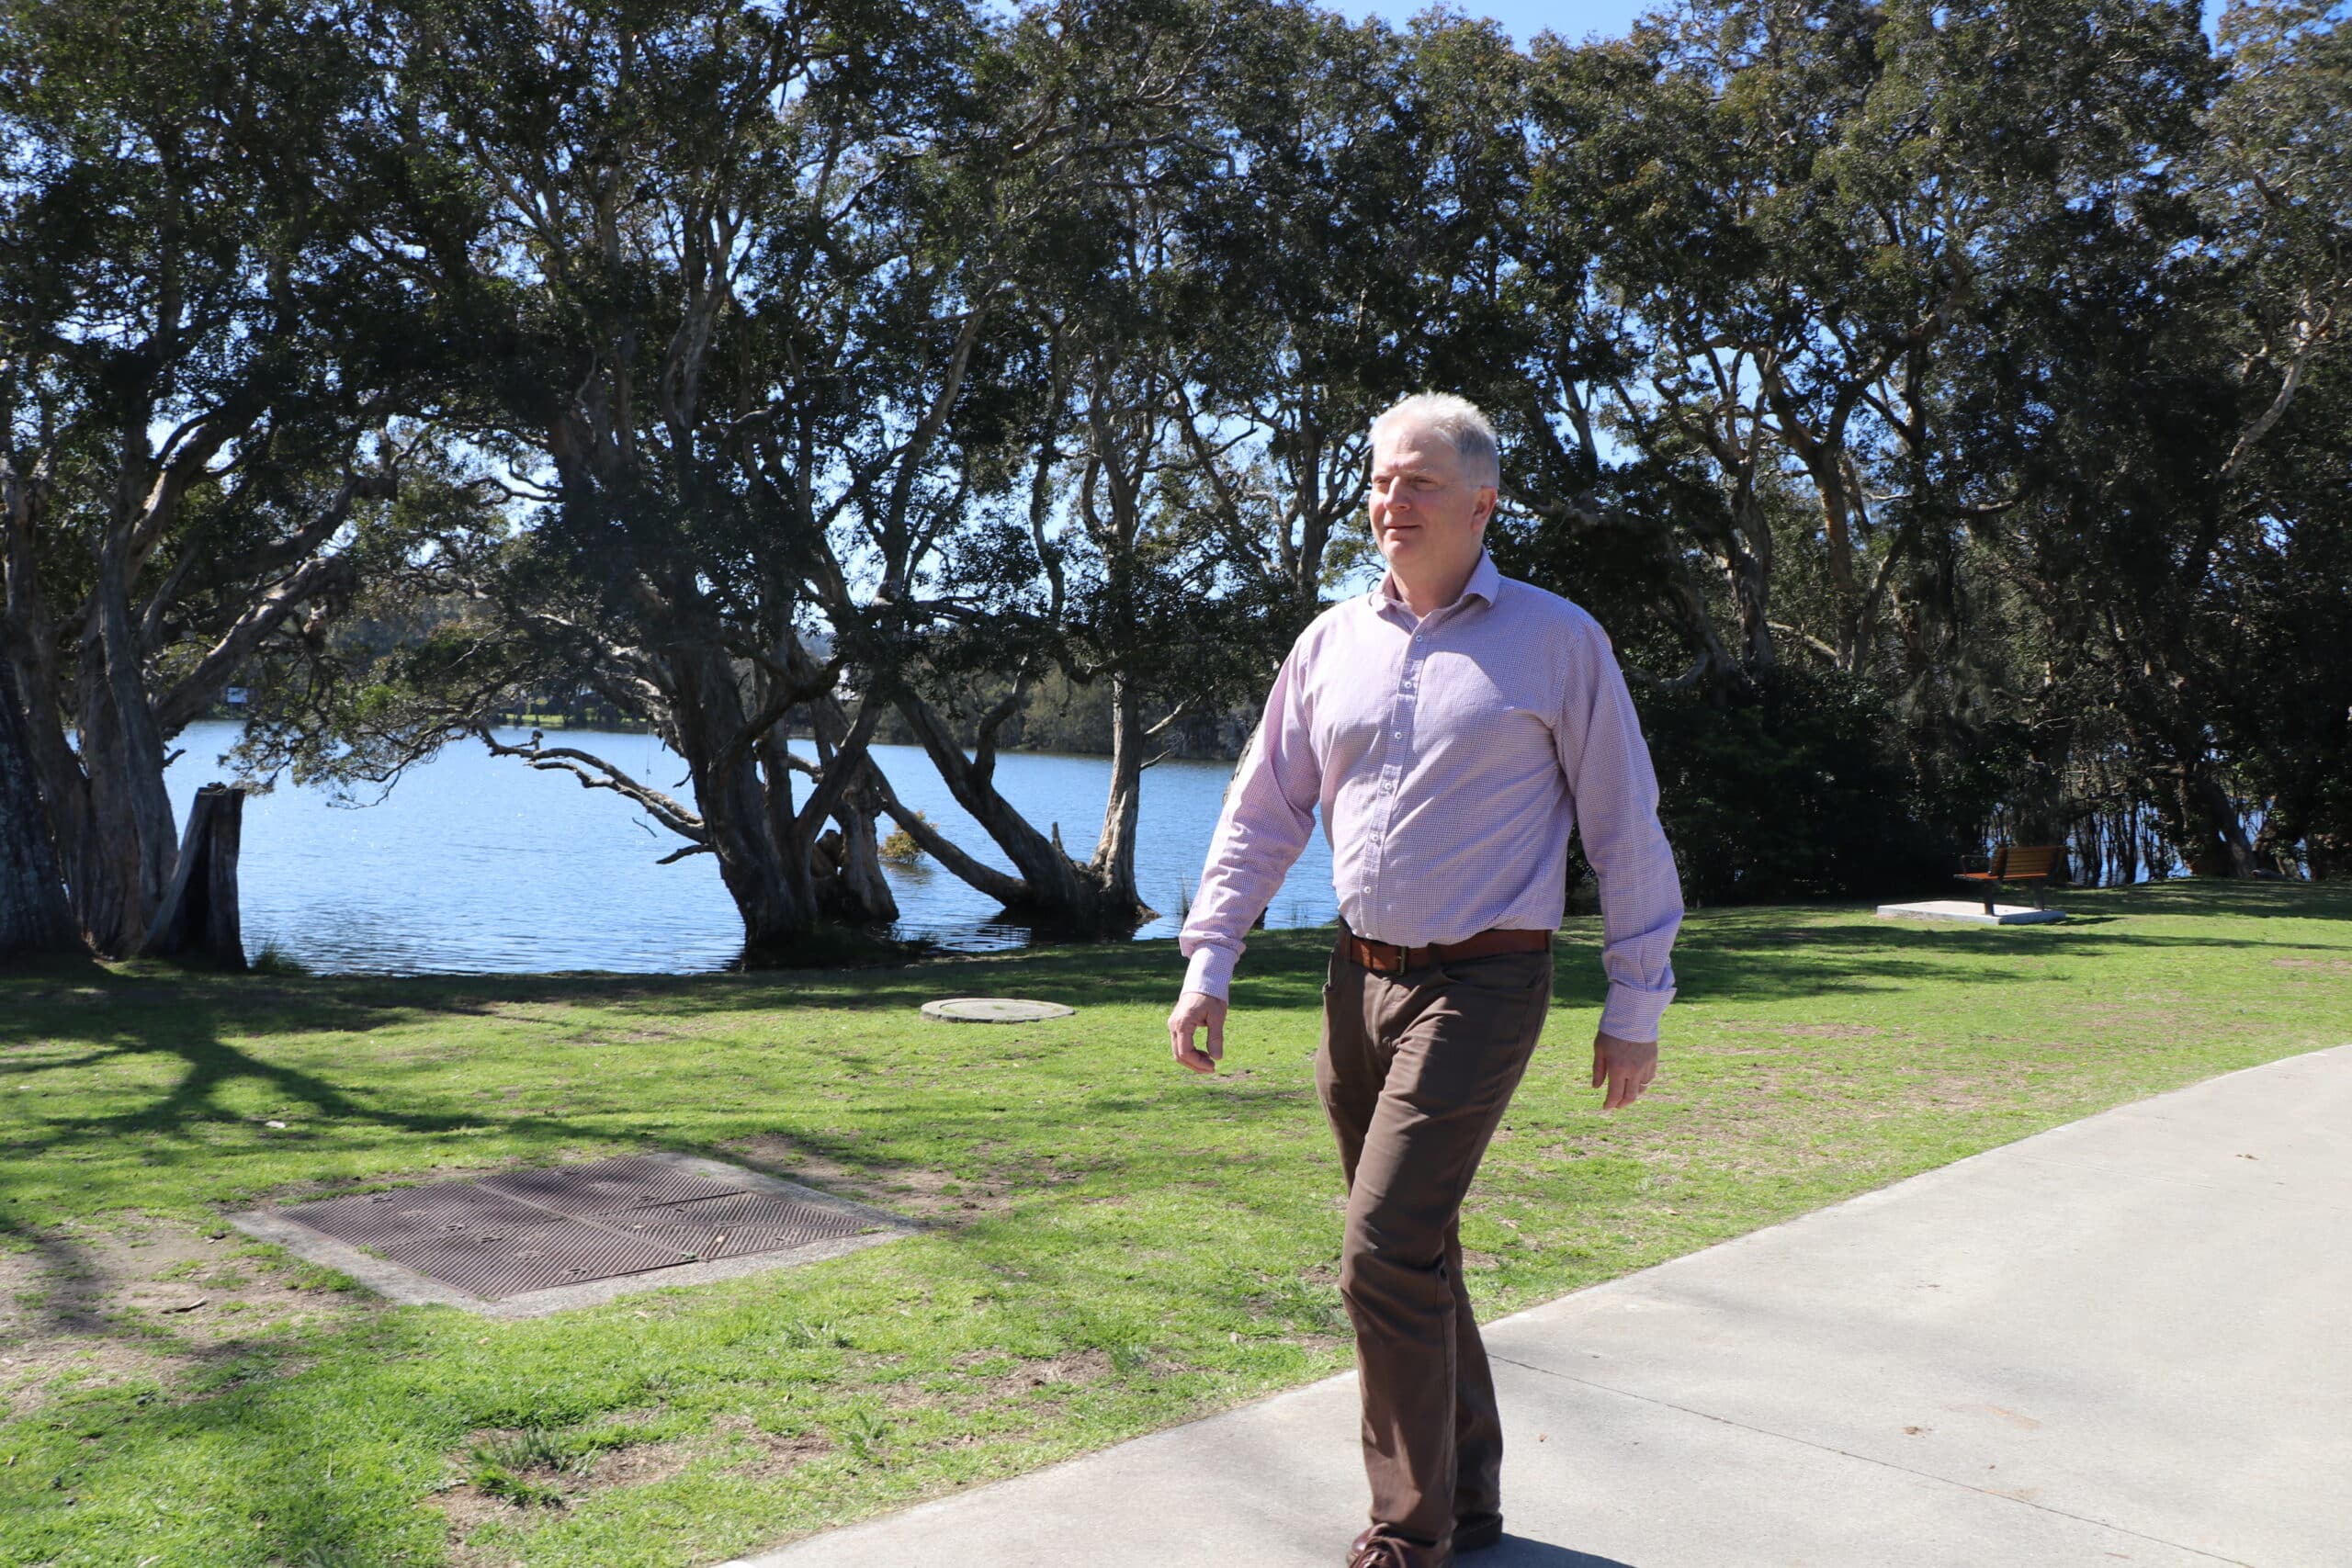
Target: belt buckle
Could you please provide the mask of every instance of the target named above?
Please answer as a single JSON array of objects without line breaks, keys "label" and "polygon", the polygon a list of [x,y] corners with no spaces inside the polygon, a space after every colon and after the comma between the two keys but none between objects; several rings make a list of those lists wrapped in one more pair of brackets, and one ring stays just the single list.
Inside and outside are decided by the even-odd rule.
[{"label": "belt buckle", "polygon": [[[1395,944],[1379,943],[1367,939],[1358,939],[1363,943],[1364,951],[1370,961],[1364,965],[1374,973],[1384,976],[1401,975],[1407,969],[1408,951]],[[1393,963],[1389,957],[1390,953],[1394,954]]]}]

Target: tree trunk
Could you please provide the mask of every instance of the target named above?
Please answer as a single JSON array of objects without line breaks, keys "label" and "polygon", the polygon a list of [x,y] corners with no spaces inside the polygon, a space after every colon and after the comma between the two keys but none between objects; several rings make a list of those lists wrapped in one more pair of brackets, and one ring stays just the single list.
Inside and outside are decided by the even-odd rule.
[{"label": "tree trunk", "polygon": [[139,951],[142,957],[191,958],[233,972],[245,972],[247,964],[242,943],[237,879],[243,791],[216,783],[200,788],[193,804],[173,877]]},{"label": "tree trunk", "polygon": [[141,949],[175,877],[180,838],[164,778],[167,737],[147,694],[148,674],[127,587],[130,572],[111,535],[101,549],[98,579],[82,606],[69,705],[50,617],[28,552],[19,548],[9,561],[6,649],[22,703],[23,743],[40,786],[72,916],[92,948],[106,957],[125,957]]},{"label": "tree trunk", "polygon": [[831,894],[831,911],[837,918],[854,924],[886,925],[897,919],[899,911],[883,869],[877,836],[879,807],[862,783],[851,785],[832,814],[841,834],[842,852]]},{"label": "tree trunk", "polygon": [[[99,570],[91,599],[92,629],[82,640],[83,698],[78,724],[96,814],[115,852],[118,909],[108,912],[121,931],[117,945],[140,942],[149,930],[174,878],[180,837],[164,776],[166,761],[165,740],[149,699],[147,670],[129,597],[135,570],[126,559],[135,510],[112,522],[98,551]],[[85,929],[98,930],[85,916]]]},{"label": "tree trunk", "polygon": [[[143,794],[130,784],[130,761],[116,713],[95,606],[85,606],[91,626],[81,639],[69,721],[53,649],[45,643],[48,623],[28,569],[19,570],[11,563],[9,660],[22,701],[23,740],[40,788],[74,919],[93,948],[105,957],[128,957],[143,937],[171,874],[175,844],[167,795],[163,797],[161,853],[152,856],[131,802]],[[161,751],[153,759],[160,781]]]},{"label": "tree trunk", "polygon": [[19,716],[0,678],[0,960],[21,955],[75,953],[83,947],[71,915]]},{"label": "tree trunk", "polygon": [[1010,910],[1026,904],[1027,886],[1020,877],[1001,872],[975,859],[899,800],[870,756],[860,760],[865,774],[860,786],[870,792],[884,812],[925,852],[933,855],[946,871]]},{"label": "tree trunk", "polygon": [[1138,697],[1132,682],[1115,673],[1112,678],[1113,731],[1112,775],[1102,829],[1087,872],[1107,910],[1125,906],[1136,913],[1136,924],[1157,913],[1145,906],[1137,892],[1135,863],[1144,750],[1148,744]]},{"label": "tree trunk", "polygon": [[744,924],[746,963],[753,965],[787,960],[800,939],[814,927],[820,916],[807,846],[778,840],[778,829],[756,746],[740,744],[749,725],[736,672],[728,653],[715,643],[699,641],[679,645],[670,656],[676,748],[688,764],[698,812],[724,883]]},{"label": "tree trunk", "polygon": [[[967,758],[943,716],[920,698],[906,695],[897,704],[957,802],[1012,860],[1020,875],[1019,896],[1007,901],[1007,912],[1057,934],[1092,937],[1132,932],[1148,915],[1129,889],[1124,898],[1097,883],[1092,867],[1074,862],[1055,840],[1040,833],[993,787],[993,749],[983,747],[979,759]],[[992,880],[1003,886],[1000,873]]]},{"label": "tree trunk", "polygon": [[2208,762],[2200,761],[2184,768],[2183,796],[2186,821],[2191,834],[2188,850],[2192,871],[2198,874],[2243,878],[2254,875],[2256,862],[2239,811]]},{"label": "tree trunk", "polygon": [[1770,684],[1776,675],[1777,655],[1770,622],[1770,590],[1775,542],[1770,525],[1751,486],[1743,480],[1735,510],[1736,535],[1725,540],[1724,569],[1740,622],[1747,675],[1757,682]]},{"label": "tree trunk", "polygon": [[[841,792],[831,813],[839,831],[839,842],[832,861],[833,875],[820,889],[820,902],[831,917],[854,925],[884,926],[897,919],[899,911],[885,874],[879,852],[878,819],[883,807],[874,784],[876,775],[861,743],[853,757],[842,754],[854,727],[836,698],[827,695],[808,705],[811,726],[825,767],[849,767],[856,775]],[[778,727],[772,739],[778,754],[771,778],[789,774],[781,754],[786,744],[783,726]]]},{"label": "tree trunk", "polygon": [[1693,666],[1684,680],[1712,693],[1747,691],[1754,685],[1749,674],[1722,638],[1702,589],[1679,561],[1670,568],[1665,587],[1664,607],[1695,659]]}]

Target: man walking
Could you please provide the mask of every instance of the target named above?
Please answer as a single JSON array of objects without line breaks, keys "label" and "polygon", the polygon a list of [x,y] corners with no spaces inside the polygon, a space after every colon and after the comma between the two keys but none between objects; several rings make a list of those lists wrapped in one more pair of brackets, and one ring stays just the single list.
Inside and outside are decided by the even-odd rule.
[{"label": "man walking", "polygon": [[1371,1525],[1351,1545],[1349,1568],[1437,1568],[1501,1538],[1501,1433],[1491,1375],[1462,1279],[1457,1214],[1470,1181],[1535,1045],[1551,1000],[1552,938],[1564,912],[1566,841],[1575,828],[1600,881],[1608,995],[1595,1043],[1591,1080],[1611,1111],[1633,1103],[1656,1075],[1657,1022],[1675,988],[1668,954],[1683,912],[1674,864],[1656,816],[1657,784],[1622,673],[1599,624],[1570,602],[1498,573],[1483,547],[1500,479],[1496,437],[1483,413],[1460,397],[1408,397],[1375,421],[1369,520],[1388,569],[1378,589],[1326,610],[1298,638],[1277,674],[1261,724],[1238,768],[1180,943],[1189,972],[1168,1024],[1177,1062],[1204,1073],[1222,1056],[1228,983],[1249,931],[1304,846],[1319,807],[1329,844],[1342,929],[1328,971],[1317,1078],[1350,1189],[1340,1285],[1356,1332]]}]

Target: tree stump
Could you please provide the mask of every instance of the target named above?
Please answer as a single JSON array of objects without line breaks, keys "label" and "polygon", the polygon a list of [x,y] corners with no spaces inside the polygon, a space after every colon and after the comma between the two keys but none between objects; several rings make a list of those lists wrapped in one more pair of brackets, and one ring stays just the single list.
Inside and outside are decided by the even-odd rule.
[{"label": "tree stump", "polygon": [[242,943],[237,882],[243,791],[215,783],[200,788],[193,803],[171,886],[141,949],[141,956],[196,959],[235,973],[248,968]]}]

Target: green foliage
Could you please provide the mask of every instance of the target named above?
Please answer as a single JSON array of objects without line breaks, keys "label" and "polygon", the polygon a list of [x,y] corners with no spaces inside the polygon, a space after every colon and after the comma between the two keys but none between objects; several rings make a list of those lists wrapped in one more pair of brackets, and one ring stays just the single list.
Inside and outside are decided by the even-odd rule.
[{"label": "green foliage", "polygon": [[876,1465],[883,1462],[890,1443],[891,1431],[889,1424],[873,1410],[861,1407],[849,1412],[832,1427],[835,1439],[846,1453],[860,1465]]},{"label": "green foliage", "polygon": [[300,976],[311,973],[309,966],[290,955],[276,938],[270,938],[250,955],[249,965],[254,974],[266,976]]},{"label": "green foliage", "polygon": [[1885,735],[1886,705],[1865,682],[1848,677],[1791,671],[1761,699],[1721,708],[1695,691],[1651,696],[1640,705],[1662,792],[1662,813],[1690,903],[1747,903],[1905,894],[1938,886],[1962,861],[1968,826],[1980,819],[1985,803],[1939,800]]},{"label": "green foliage", "polygon": [[[1398,28],[1282,0],[1149,0],[1076,6],[576,0],[226,7],[198,0],[0,2],[0,469],[8,491],[7,682],[84,923],[123,947],[176,849],[159,777],[172,735],[234,678],[257,694],[240,766],[370,786],[504,712],[621,715],[685,754],[695,798],[676,801],[592,757],[560,760],[719,858],[754,952],[787,952],[821,915],[887,916],[869,857],[881,797],[858,754],[870,735],[921,740],[1019,874],[960,868],[1006,902],[1112,928],[1136,912],[1128,841],[1057,850],[994,786],[987,757],[1013,744],[1118,756],[1120,802],[1159,746],[1222,750],[1299,626],[1379,562],[1358,522],[1370,417],[1401,391],[1448,386],[1483,400],[1505,434],[1503,564],[1592,608],[1653,697],[1668,807],[1705,898],[1853,892],[2014,831],[2071,840],[2086,874],[2127,879],[2153,859],[2226,874],[2339,868],[2352,852],[2346,724],[2346,323],[2352,322],[2352,24],[2338,0],[2232,4],[2214,49],[2180,0],[1676,0],[1613,39],[1511,44],[1497,27],[1439,9]],[[829,761],[786,811],[780,721],[822,731]],[[817,855],[829,815],[858,854]]]},{"label": "green foliage", "polygon": [[479,1460],[468,1472],[467,1480],[484,1495],[499,1498],[520,1507],[560,1507],[564,1500],[560,1490],[545,1483],[516,1474],[496,1463]]},{"label": "green foliage", "polygon": [[851,1343],[850,1338],[829,1322],[786,1324],[780,1332],[780,1340],[785,1346],[802,1348],[846,1348]]},{"label": "green foliage", "polygon": [[[894,828],[892,831],[884,837],[879,846],[881,859],[890,863],[902,866],[915,864],[922,860],[923,851],[913,836],[903,828]],[[927,815],[919,811],[914,815],[927,822]]]}]

